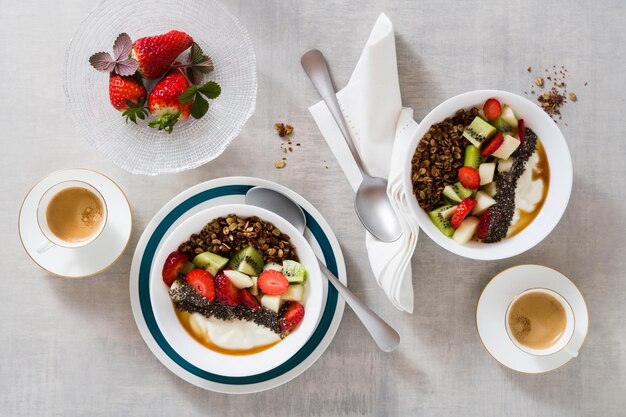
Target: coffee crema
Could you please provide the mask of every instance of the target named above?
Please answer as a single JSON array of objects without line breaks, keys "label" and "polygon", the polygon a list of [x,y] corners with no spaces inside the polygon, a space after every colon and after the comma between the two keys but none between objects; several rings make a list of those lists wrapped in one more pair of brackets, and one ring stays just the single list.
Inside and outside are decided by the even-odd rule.
[{"label": "coffee crema", "polygon": [[60,191],[52,197],[46,209],[46,219],[48,227],[53,234],[63,241],[74,243],[88,239],[100,230],[101,224],[103,220],[104,209],[100,199],[93,191],[80,187],[70,187]]},{"label": "coffee crema", "polygon": [[549,294],[537,291],[525,294],[516,299],[510,307],[507,319],[509,327],[513,337],[522,345],[528,348],[540,350],[549,348],[559,341],[565,331],[567,323],[567,316],[564,308],[556,298]]}]

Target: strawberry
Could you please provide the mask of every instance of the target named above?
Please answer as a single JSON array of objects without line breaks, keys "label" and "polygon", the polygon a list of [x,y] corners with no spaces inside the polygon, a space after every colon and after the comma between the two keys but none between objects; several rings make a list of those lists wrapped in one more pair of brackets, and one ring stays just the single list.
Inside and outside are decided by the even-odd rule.
[{"label": "strawberry", "polygon": [[109,80],[109,94],[110,102],[116,110],[123,112],[122,115],[126,117],[126,121],[131,121],[135,123],[137,118],[144,119],[147,112],[144,106],[146,101],[147,95],[146,89],[142,83],[132,76],[121,76],[111,72]]},{"label": "strawberry", "polygon": [[519,119],[518,122],[518,136],[519,140],[522,145],[525,141],[525,123],[523,119]]},{"label": "strawberry", "polygon": [[483,156],[489,156],[495,152],[502,144],[504,141],[504,137],[502,133],[499,133],[491,139],[484,148],[481,152],[482,157]]},{"label": "strawberry", "polygon": [[288,301],[290,302],[285,303],[281,309],[281,317],[279,321],[279,326],[281,331],[285,332],[290,331],[296,327],[302,320],[305,312],[303,306],[297,302],[293,301]]},{"label": "strawberry", "polygon": [[215,289],[217,298],[219,302],[225,305],[230,306],[235,306],[239,304],[239,291],[226,276],[223,272],[219,272],[215,277]]},{"label": "strawberry", "polygon": [[458,169],[458,178],[462,185],[466,188],[474,190],[479,188],[480,184],[480,176],[478,170],[472,167],[465,166]]},{"label": "strawberry", "polygon": [[189,259],[187,255],[177,251],[173,251],[167,258],[163,266],[162,275],[163,280],[168,287],[172,285],[175,280],[183,267]]},{"label": "strawberry", "polygon": [[208,271],[201,269],[194,269],[187,274],[185,279],[188,285],[190,285],[196,292],[204,297],[210,301],[214,301],[216,294],[215,288],[214,277]]},{"label": "strawberry", "polygon": [[169,71],[164,78],[159,81],[150,94],[148,100],[148,106],[150,113],[157,119],[150,122],[149,126],[161,130],[165,130],[170,134],[177,121],[186,119],[189,115],[192,102],[183,104],[179,100],[180,94],[189,88],[189,82],[181,70],[176,68]]},{"label": "strawberry", "polygon": [[490,98],[484,103],[483,111],[487,119],[490,121],[494,120],[500,116],[501,112],[501,105],[498,100],[494,98]]},{"label": "strawberry", "polygon": [[249,307],[254,311],[258,311],[261,307],[259,303],[255,297],[251,294],[249,290],[245,289],[244,289],[239,292],[239,299],[240,303]]},{"label": "strawberry", "polygon": [[286,277],[281,272],[274,270],[267,270],[262,272],[258,278],[257,283],[258,287],[263,293],[271,295],[279,295],[284,293],[289,287],[289,283]]},{"label": "strawberry", "polygon": [[478,227],[477,228],[476,234],[479,239],[484,239],[488,237],[489,233],[490,227],[494,220],[500,219],[500,214],[495,212],[489,207],[483,214],[480,218]]},{"label": "strawberry", "polygon": [[471,198],[467,198],[462,201],[458,205],[450,221],[451,226],[455,229],[457,229],[465,218],[477,204],[476,201]]},{"label": "strawberry", "polygon": [[132,45],[131,57],[138,61],[138,71],[142,77],[149,80],[153,80],[157,79],[165,74],[177,57],[192,45],[193,39],[187,34],[178,30],[173,30],[161,35],[145,37],[135,40]]}]

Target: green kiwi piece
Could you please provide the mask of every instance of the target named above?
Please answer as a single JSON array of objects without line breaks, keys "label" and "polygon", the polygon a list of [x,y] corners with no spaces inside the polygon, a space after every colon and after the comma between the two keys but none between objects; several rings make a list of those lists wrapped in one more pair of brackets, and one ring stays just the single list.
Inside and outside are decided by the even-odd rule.
[{"label": "green kiwi piece", "polygon": [[466,127],[462,135],[467,139],[474,145],[478,148],[480,148],[481,144],[485,141],[492,137],[496,132],[496,128],[479,117],[477,115],[470,125]]},{"label": "green kiwi piece", "polygon": [[192,262],[198,268],[204,269],[210,273],[214,276],[222,269],[226,266],[229,261],[229,259],[208,251],[196,255]]},{"label": "green kiwi piece", "polygon": [[458,196],[453,186],[454,185],[447,185],[444,189],[442,194],[444,199],[448,199],[451,203],[457,203],[461,202],[462,199]]},{"label": "green kiwi piece", "polygon": [[464,162],[464,166],[473,167],[471,168],[478,169],[480,162],[481,157],[479,148],[473,145],[469,145],[465,147]]},{"label": "green kiwi piece", "polygon": [[258,276],[263,270],[264,265],[263,258],[260,252],[252,246],[248,246],[236,252],[232,257],[228,265],[232,269],[238,271],[250,276]]},{"label": "green kiwi piece", "polygon": [[182,269],[181,268],[180,274],[186,275],[189,272],[194,269],[195,269],[195,265],[191,262],[186,262]]},{"label": "green kiwi piece", "polygon": [[491,122],[491,123],[499,132],[508,133],[512,132],[512,128],[500,115],[499,117],[492,121]]},{"label": "green kiwi piece", "polygon": [[464,187],[460,182],[456,182],[456,183],[452,185],[452,187],[458,197],[462,200],[471,196],[472,196],[473,191]]},{"label": "green kiwi piece", "polygon": [[437,228],[445,235],[449,237],[453,235],[455,230],[452,227],[448,218],[445,218],[442,213],[452,208],[452,205],[445,205],[433,210],[429,212],[429,216]]},{"label": "green kiwi piece", "polygon": [[284,260],[282,264],[282,272],[290,283],[301,283],[305,281],[306,277],[306,271],[305,267],[301,264],[295,261],[291,260]]}]

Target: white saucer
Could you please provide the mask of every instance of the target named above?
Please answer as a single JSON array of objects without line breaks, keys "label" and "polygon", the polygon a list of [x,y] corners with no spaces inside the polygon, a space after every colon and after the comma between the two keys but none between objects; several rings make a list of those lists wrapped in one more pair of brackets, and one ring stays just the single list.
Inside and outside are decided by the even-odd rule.
[{"label": "white saucer", "polygon": [[520,265],[503,271],[494,277],[485,287],[478,301],[476,312],[476,323],[479,336],[487,351],[501,364],[513,370],[524,373],[541,373],[550,371],[561,367],[573,358],[563,350],[547,356],[537,356],[526,353],[514,345],[507,333],[505,325],[506,310],[515,296],[528,289],[537,288],[546,288],[557,292],[570,304],[574,312],[575,320],[574,333],[568,345],[575,351],[579,351],[585,339],[588,328],[588,311],[582,295],[575,285],[565,276],[556,270],[540,265]]},{"label": "white saucer", "polygon": [[[68,169],[51,173],[32,188],[25,198],[20,209],[18,227],[21,241],[26,251],[33,261],[43,269],[55,275],[72,278],[78,278],[94,275],[106,269],[116,261],[124,250],[129,240],[132,227],[132,218],[131,211],[127,198],[117,184],[107,177],[97,172],[84,169]],[[67,248],[55,246],[40,254],[37,250],[46,240],[37,222],[37,208],[41,197],[52,185],[68,180],[79,180],[89,183],[101,193],[107,205],[108,214],[107,223],[99,236],[92,242],[83,247],[75,248]]]}]

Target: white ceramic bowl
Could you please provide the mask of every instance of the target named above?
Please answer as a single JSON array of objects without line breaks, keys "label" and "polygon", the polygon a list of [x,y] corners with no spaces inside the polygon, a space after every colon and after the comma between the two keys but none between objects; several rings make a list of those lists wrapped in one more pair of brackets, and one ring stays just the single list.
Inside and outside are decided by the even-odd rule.
[{"label": "white ceramic bowl", "polygon": [[[415,135],[408,145],[403,163],[405,171],[404,180],[404,189],[409,197],[409,205],[421,228],[429,237],[442,247],[451,252],[467,258],[482,260],[493,260],[511,257],[527,251],[543,240],[555,227],[566,209],[572,188],[573,174],[571,156],[565,139],[555,122],[538,106],[527,99],[512,93],[496,90],[477,90],[458,95],[447,100],[432,110],[420,123]],[[470,242],[462,245],[441,233],[431,221],[426,211],[420,208],[413,192],[411,177],[411,161],[418,143],[432,125],[452,116],[458,109],[481,108],[485,101],[493,96],[502,103],[510,105],[518,118],[523,118],[526,126],[535,132],[545,148],[550,170],[550,181],[547,197],[541,210],[533,221],[519,233],[514,236],[495,243]]]},{"label": "white ceramic bowl", "polygon": [[[301,349],[317,327],[322,310],[323,290],[323,283],[317,259],[312,249],[303,236],[289,223],[281,217],[262,208],[241,204],[227,204],[206,209],[194,215],[175,228],[156,254],[150,280],[150,295],[155,318],[158,326],[173,349],[190,363],[205,371],[225,376],[248,376],[258,374],[275,368],[284,362]],[[192,234],[198,232],[211,220],[233,213],[242,217],[256,216],[273,224],[289,236],[298,254],[299,260],[307,270],[307,278],[305,282],[304,318],[298,327],[282,341],[270,348],[255,354],[237,356],[218,353],[203,346],[193,339],[181,325],[175,313],[174,307],[168,295],[168,289],[162,280],[161,274],[162,266],[167,256]]]}]

